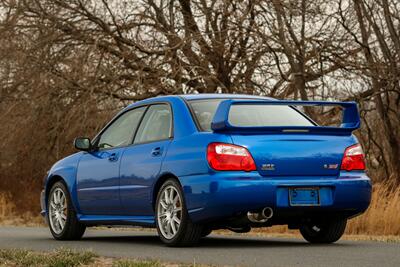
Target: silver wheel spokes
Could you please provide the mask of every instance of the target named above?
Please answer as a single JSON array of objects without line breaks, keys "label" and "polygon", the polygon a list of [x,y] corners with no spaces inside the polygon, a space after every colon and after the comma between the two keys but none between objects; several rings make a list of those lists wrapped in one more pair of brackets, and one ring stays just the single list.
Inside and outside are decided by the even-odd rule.
[{"label": "silver wheel spokes", "polygon": [[178,192],[176,188],[172,186],[167,186],[161,193],[160,200],[158,204],[157,211],[158,216],[157,217],[159,227],[162,234],[166,239],[171,239],[175,236],[179,229],[181,223],[182,217],[182,204],[181,199]]},{"label": "silver wheel spokes", "polygon": [[67,204],[65,195],[63,191],[59,188],[58,188],[56,189],[55,189],[50,197],[49,206],[49,221],[52,229],[56,234],[60,234],[63,230],[65,226],[67,218]]}]

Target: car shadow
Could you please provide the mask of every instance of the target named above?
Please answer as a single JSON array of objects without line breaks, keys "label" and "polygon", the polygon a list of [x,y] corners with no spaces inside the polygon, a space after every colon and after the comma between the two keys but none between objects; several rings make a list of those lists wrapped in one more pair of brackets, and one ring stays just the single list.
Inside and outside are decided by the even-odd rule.
[{"label": "car shadow", "polygon": [[[339,246],[341,247],[350,245],[350,244],[341,242],[332,244],[310,244],[300,239],[276,238],[254,238],[250,237],[246,238],[239,237],[211,235],[211,236],[201,239],[199,243],[194,247],[211,248],[215,248],[222,247],[220,248],[251,247],[310,247]],[[151,246],[163,246],[158,236],[149,234],[137,234],[135,235],[101,236],[89,236],[82,239],[83,242],[88,241],[114,243],[124,243],[139,244]]]}]

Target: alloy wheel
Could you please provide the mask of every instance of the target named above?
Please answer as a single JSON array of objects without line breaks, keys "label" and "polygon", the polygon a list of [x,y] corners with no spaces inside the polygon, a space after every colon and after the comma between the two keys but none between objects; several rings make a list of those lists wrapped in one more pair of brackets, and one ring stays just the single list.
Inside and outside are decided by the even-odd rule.
[{"label": "alloy wheel", "polygon": [[50,197],[49,204],[49,219],[50,225],[52,229],[56,234],[60,234],[63,231],[66,224],[67,218],[67,200],[65,194],[61,188],[56,188],[52,193]]},{"label": "alloy wheel", "polygon": [[179,230],[181,224],[182,218],[182,201],[177,189],[171,185],[166,187],[165,187],[161,193],[161,197],[159,200],[157,208],[157,218],[160,231],[163,236],[167,239],[171,239],[175,237]]}]

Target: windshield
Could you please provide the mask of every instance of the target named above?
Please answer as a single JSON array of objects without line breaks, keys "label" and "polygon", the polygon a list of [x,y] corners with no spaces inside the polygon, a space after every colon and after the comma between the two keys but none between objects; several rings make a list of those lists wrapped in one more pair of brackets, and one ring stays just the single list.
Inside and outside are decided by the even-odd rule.
[{"label": "windshield", "polygon": [[[230,106],[229,121],[231,125],[243,127],[281,126],[314,126],[314,124],[294,108],[289,106],[260,105],[250,104],[239,104]],[[195,100],[189,101],[201,129],[204,131],[211,131],[211,123],[220,102],[227,99],[213,99],[209,100]]]}]

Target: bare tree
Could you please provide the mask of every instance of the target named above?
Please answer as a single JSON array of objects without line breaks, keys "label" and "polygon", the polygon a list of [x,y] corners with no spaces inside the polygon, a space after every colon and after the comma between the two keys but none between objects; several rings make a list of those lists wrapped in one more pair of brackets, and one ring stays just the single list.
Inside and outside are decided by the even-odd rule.
[{"label": "bare tree", "polygon": [[[399,48],[400,40],[394,25],[399,25],[399,21],[397,16],[399,5],[394,2],[390,4],[387,0],[373,1],[354,0],[350,3],[340,3],[341,7],[347,4],[349,14],[345,15],[341,9],[341,17],[343,25],[346,29],[353,37],[355,41],[361,48],[364,56],[364,61],[361,66],[362,74],[369,78],[370,87],[367,91],[372,100],[368,107],[373,107],[376,114],[377,123],[373,125],[379,129],[374,130],[375,134],[370,133],[369,138],[376,139],[376,135],[384,134],[384,138],[378,138],[383,143],[379,145],[375,144],[383,154],[381,159],[385,158],[384,164],[389,166],[387,174],[394,177],[398,181],[400,181],[400,144],[399,127],[400,123],[399,119],[400,87],[400,52]],[[356,19],[357,24],[348,21],[347,17],[352,17],[353,14]]]},{"label": "bare tree", "polygon": [[[10,190],[16,194],[20,186],[29,180],[34,193],[39,190],[43,171],[60,157],[72,152],[71,142],[76,135],[92,135],[120,108],[128,103],[159,95],[191,93],[245,93],[291,99],[359,100],[363,122],[362,130],[357,133],[368,153],[369,169],[374,179],[386,178],[399,182],[400,165],[399,114],[400,4],[394,0],[337,0],[333,1],[313,0],[231,0],[142,0],[138,1],[120,0],[2,0],[0,4],[0,107],[1,168],[0,190]],[[308,109],[308,113],[322,123],[333,123],[337,121],[337,109]],[[21,200],[21,206],[30,201]]]}]

